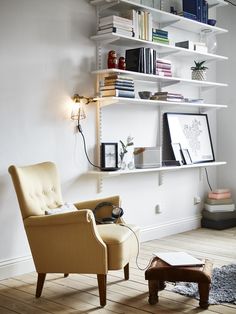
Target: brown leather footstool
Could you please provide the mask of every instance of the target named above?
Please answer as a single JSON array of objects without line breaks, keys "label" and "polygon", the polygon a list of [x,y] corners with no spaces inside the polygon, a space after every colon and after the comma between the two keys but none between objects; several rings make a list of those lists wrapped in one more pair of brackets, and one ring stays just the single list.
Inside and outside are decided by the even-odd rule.
[{"label": "brown leather footstool", "polygon": [[208,300],[210,288],[212,268],[213,264],[209,260],[205,260],[205,264],[202,266],[189,266],[185,267],[181,266],[171,266],[166,263],[158,258],[156,256],[152,261],[150,266],[145,272],[145,279],[148,280],[149,292],[149,304],[153,305],[158,302],[158,290],[163,290],[165,287],[165,281],[175,282],[179,281],[188,282],[193,282],[198,283],[199,294],[200,296],[200,300],[199,304],[201,308],[208,309]]}]

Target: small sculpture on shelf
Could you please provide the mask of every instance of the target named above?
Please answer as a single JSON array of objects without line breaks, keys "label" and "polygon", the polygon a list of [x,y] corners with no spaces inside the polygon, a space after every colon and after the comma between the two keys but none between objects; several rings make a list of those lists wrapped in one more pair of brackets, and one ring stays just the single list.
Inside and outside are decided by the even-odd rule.
[{"label": "small sculpture on shelf", "polygon": [[125,58],[121,56],[119,59],[118,68],[122,70],[126,70],[126,63]]},{"label": "small sculpture on shelf", "polygon": [[126,161],[128,162],[126,165],[126,162],[124,160],[125,155],[130,151],[128,149],[128,147],[135,145],[134,144],[133,140],[134,138],[130,136],[128,136],[126,141],[126,145],[121,139],[120,141],[121,147],[119,155],[120,157],[120,167],[123,171],[126,167],[127,166],[130,170],[134,169],[133,154],[133,152],[131,152],[129,153],[132,153],[132,157],[130,156],[128,157],[131,157],[130,160]]},{"label": "small sculpture on shelf", "polygon": [[108,52],[107,65],[109,69],[112,68],[117,68],[118,62],[116,52],[113,50],[112,50]]},{"label": "small sculpture on shelf", "polygon": [[191,67],[192,73],[192,80],[199,80],[203,81],[206,80],[206,69],[207,71],[208,67],[204,66],[204,64],[206,61],[197,62],[195,61],[194,60],[195,66]]}]

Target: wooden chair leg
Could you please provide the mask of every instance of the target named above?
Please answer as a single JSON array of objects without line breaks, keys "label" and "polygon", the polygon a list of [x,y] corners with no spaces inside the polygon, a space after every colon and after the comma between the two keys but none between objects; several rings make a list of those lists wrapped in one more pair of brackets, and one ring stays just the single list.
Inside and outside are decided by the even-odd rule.
[{"label": "wooden chair leg", "polygon": [[37,287],[36,290],[36,298],[39,298],[41,295],[44,283],[46,277],[46,273],[38,273]]},{"label": "wooden chair leg", "polygon": [[107,275],[101,274],[97,274],[97,278],[99,291],[100,303],[100,304],[103,308],[106,304],[106,287]]},{"label": "wooden chair leg", "polygon": [[125,280],[129,280],[129,262],[124,268],[124,276]]},{"label": "wooden chair leg", "polygon": [[66,273],[64,274],[64,278],[68,277],[70,275]]}]

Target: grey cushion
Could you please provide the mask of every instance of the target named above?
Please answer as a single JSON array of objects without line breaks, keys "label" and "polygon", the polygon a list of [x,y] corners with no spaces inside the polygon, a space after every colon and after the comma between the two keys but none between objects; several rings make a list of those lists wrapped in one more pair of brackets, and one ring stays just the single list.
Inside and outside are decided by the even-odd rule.
[{"label": "grey cushion", "polygon": [[204,228],[214,229],[221,230],[234,227],[236,226],[236,218],[228,220],[215,221],[204,218],[202,218],[201,222],[201,226]]},{"label": "grey cushion", "polygon": [[210,205],[218,205],[229,204],[233,204],[234,202],[232,198],[224,199],[217,199],[219,200],[214,199],[206,198],[205,204],[206,203]]},{"label": "grey cushion", "polygon": [[203,218],[204,218],[215,221],[228,220],[232,219],[236,219],[236,210],[232,211],[213,212],[210,212],[204,209],[203,208],[202,214]]}]

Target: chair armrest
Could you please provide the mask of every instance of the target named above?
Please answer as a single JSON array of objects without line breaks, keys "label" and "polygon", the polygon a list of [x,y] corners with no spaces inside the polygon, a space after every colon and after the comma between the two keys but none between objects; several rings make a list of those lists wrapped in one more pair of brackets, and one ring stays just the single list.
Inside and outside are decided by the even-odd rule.
[{"label": "chair armrest", "polygon": [[91,210],[84,209],[84,210],[77,211],[65,213],[56,214],[52,215],[32,216],[29,217],[24,220],[24,223],[25,227],[35,226],[60,225],[70,224],[87,223],[91,222],[91,220],[95,218]]},{"label": "chair armrest", "polygon": [[119,195],[115,195],[115,196],[108,197],[97,199],[91,200],[80,202],[74,204],[78,209],[82,209],[87,208],[93,210],[97,205],[98,204],[102,202],[110,202],[115,205],[118,206],[120,206],[121,200]]},{"label": "chair armrest", "polygon": [[[120,197],[119,195],[114,195],[116,196],[113,196],[97,199],[80,202],[74,204],[77,209],[81,210],[85,208],[88,208],[92,210],[94,210],[96,206],[100,203],[104,202],[108,202],[111,203],[116,206],[119,207],[121,206],[121,202]],[[97,212],[97,216],[101,218],[102,218],[111,216],[112,208],[110,207],[105,207],[101,209],[100,209],[98,214]],[[116,220],[116,223],[124,223],[124,221],[121,217]]]},{"label": "chair armrest", "polygon": [[95,222],[94,216],[91,210],[86,209],[78,211],[60,214],[40,216],[30,216],[24,220],[25,227],[37,272],[46,273],[56,272],[61,273],[96,273],[103,274],[107,273],[107,249],[106,245],[99,234]]}]

